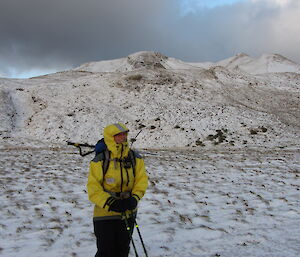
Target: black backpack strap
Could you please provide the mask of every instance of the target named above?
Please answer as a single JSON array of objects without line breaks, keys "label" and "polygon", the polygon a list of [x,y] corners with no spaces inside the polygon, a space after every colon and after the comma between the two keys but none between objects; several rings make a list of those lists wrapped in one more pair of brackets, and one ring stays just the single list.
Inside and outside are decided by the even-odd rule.
[{"label": "black backpack strap", "polygon": [[103,172],[103,180],[104,178],[104,177],[108,169],[110,158],[110,152],[107,148],[103,153],[102,151],[103,158],[103,162],[102,166]]},{"label": "black backpack strap", "polygon": [[131,165],[133,170],[133,174],[135,178],[136,172],[136,164],[135,153],[134,151],[130,149],[129,154]]}]

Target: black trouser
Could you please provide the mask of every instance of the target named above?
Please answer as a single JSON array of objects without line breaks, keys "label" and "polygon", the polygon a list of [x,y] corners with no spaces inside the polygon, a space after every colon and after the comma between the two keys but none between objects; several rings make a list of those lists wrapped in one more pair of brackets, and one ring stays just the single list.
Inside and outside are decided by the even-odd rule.
[{"label": "black trouser", "polygon": [[132,234],[134,220],[132,218],[128,218],[128,223],[131,229],[128,231],[124,220],[108,220],[94,221],[94,231],[97,241],[97,252],[95,257],[128,257],[130,240],[129,233],[130,231]]}]

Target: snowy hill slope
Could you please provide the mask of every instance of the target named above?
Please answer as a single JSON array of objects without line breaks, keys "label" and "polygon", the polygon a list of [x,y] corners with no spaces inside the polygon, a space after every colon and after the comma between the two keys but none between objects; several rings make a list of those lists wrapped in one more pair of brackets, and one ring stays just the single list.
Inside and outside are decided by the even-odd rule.
[{"label": "snowy hill slope", "polygon": [[[136,146],[157,148],[166,147],[206,147],[219,145],[238,146],[281,146],[299,143],[300,111],[300,74],[296,72],[285,72],[299,66],[282,57],[275,60],[268,55],[254,62],[252,58],[244,55],[214,64],[196,64],[188,63],[151,52],[139,52],[122,59],[85,64],[73,70],[23,80],[0,79],[0,133],[3,140],[8,140],[12,137],[35,139],[59,143],[70,140],[93,143],[100,137],[103,127],[110,122],[123,121],[129,125],[132,137],[142,129]],[[268,67],[277,67],[274,74],[275,69],[267,69],[258,63],[268,59]],[[256,72],[252,73],[241,71],[246,68]],[[236,69],[237,64],[241,67]]]},{"label": "snowy hill slope", "polygon": [[149,52],[143,51],[139,52],[129,55],[128,57],[114,60],[96,62],[86,63],[73,70],[77,71],[100,72],[121,72],[132,71],[142,69],[187,69],[196,68],[192,65],[181,61],[174,58],[169,58],[159,53]]},{"label": "snowy hill slope", "polygon": [[219,65],[224,67],[230,70],[234,70],[236,69],[246,73],[255,74],[271,73],[282,72],[291,72],[300,73],[300,65],[295,63],[280,55],[276,54],[265,54],[260,57],[256,59],[252,58],[247,55],[242,53],[228,59],[218,62]]},{"label": "snowy hill slope", "polygon": [[278,54],[264,54],[258,58],[253,58],[246,54],[242,53],[221,61],[215,63],[211,62],[199,63],[189,63],[165,56],[159,53],[147,52],[144,51],[135,53],[127,57],[114,60],[86,63],[73,70],[79,71],[98,72],[120,72],[131,71],[141,69],[157,69],[159,68],[173,70],[181,69],[186,70],[201,68],[208,69],[212,67],[221,66],[232,71],[238,71],[244,73],[256,74],[289,72],[300,73],[300,65]]}]

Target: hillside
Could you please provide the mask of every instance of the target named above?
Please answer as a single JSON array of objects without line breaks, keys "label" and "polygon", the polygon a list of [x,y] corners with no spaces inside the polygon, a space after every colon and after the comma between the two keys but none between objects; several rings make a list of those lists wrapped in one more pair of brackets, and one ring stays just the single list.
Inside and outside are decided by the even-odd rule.
[{"label": "hillside", "polygon": [[93,143],[100,137],[104,126],[110,122],[123,121],[131,128],[132,138],[142,129],[136,147],[160,148],[165,147],[207,147],[219,145],[236,146],[250,146],[281,147],[298,144],[299,140],[300,114],[300,66],[279,55],[264,55],[257,59],[241,54],[217,63],[188,63],[153,52],[138,52],[124,58],[84,64],[76,69],[28,79],[10,79],[0,78],[0,135],[4,141],[12,138],[41,140],[54,143],[62,143],[68,140]]},{"label": "hillside", "polygon": [[[93,155],[82,158],[76,148],[66,145],[67,140],[94,144],[101,136],[103,127],[109,123],[120,121],[127,123],[132,137],[142,130],[134,147],[154,149],[140,149],[146,164],[149,184],[146,194],[140,202],[137,220],[149,256],[182,257],[243,256],[260,257],[298,257],[300,249],[300,179],[300,132],[300,82],[299,65],[277,55],[264,55],[256,59],[243,54],[215,63],[188,63],[153,52],[139,52],[124,58],[84,64],[76,69],[28,79],[12,79],[0,78],[0,190],[1,214],[0,229],[0,256],[41,257],[86,257],[95,255],[96,245],[92,224],[93,205],[88,199],[86,187],[89,163]],[[136,230],[133,237],[139,256],[145,256]],[[136,256],[132,248],[129,257]]]}]

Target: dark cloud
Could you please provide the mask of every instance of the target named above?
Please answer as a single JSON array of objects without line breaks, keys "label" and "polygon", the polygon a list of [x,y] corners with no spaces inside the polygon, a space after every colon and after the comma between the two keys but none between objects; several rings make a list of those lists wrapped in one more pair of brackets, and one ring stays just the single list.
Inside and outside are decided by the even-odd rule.
[{"label": "dark cloud", "polygon": [[61,69],[73,67],[85,62],[107,59],[119,58],[137,51],[146,50],[159,51],[166,55],[188,61],[216,61],[233,55],[239,52],[245,52],[255,56],[267,52],[273,52],[280,53],[300,63],[300,54],[298,50],[300,39],[297,20],[300,13],[299,1],[292,0],[289,5],[281,6],[274,4],[270,4],[270,0],[253,2],[249,0],[238,4],[210,9],[200,9],[183,17],[179,5],[180,0],[153,0],[149,1],[139,0],[84,0],[1,0],[0,5],[0,73],[8,74],[14,68],[18,73],[35,69]]}]

